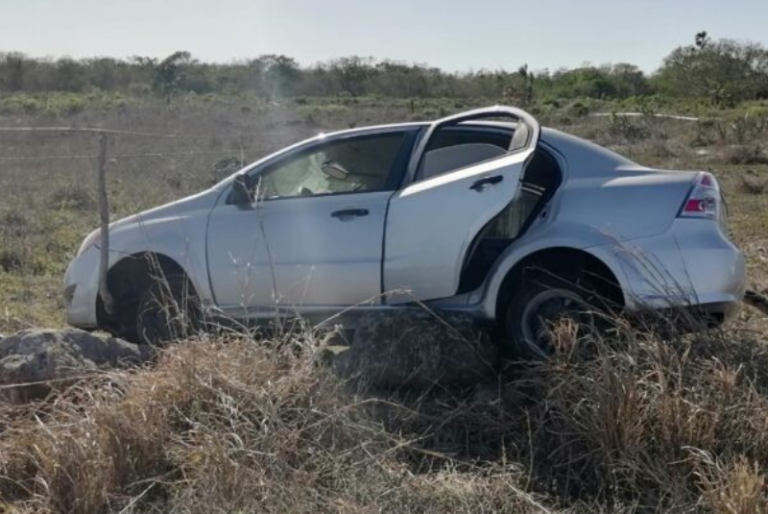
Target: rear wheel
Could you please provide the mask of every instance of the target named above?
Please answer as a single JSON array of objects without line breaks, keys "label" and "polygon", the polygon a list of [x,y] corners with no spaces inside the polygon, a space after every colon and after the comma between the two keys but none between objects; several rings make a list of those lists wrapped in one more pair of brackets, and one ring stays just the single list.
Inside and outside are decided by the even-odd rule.
[{"label": "rear wheel", "polygon": [[169,341],[187,338],[197,333],[202,326],[202,308],[198,297],[190,281],[184,275],[171,275],[151,280],[139,296],[133,323],[129,325],[130,339],[139,344],[146,344],[161,346]]},{"label": "rear wheel", "polygon": [[600,308],[603,302],[593,286],[588,280],[578,277],[559,277],[547,274],[538,273],[524,279],[517,290],[512,296],[504,313],[503,326],[505,339],[508,341],[515,356],[528,359],[538,359],[547,358],[553,352],[552,328],[559,323],[568,320],[575,323],[580,333],[594,329]]}]

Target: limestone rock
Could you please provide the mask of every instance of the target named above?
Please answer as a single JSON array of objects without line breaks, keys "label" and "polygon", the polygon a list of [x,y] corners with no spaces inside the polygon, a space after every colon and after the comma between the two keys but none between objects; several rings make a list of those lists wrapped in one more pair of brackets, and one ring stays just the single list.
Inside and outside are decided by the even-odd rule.
[{"label": "limestone rock", "polygon": [[[112,337],[101,336],[78,330],[50,330],[33,329],[24,330],[0,340],[0,386],[6,386],[0,390],[2,398],[15,403],[43,397],[50,392],[52,385],[40,382],[81,376],[88,373],[143,363],[151,358],[150,350]],[[35,384],[8,388],[10,384]]]}]

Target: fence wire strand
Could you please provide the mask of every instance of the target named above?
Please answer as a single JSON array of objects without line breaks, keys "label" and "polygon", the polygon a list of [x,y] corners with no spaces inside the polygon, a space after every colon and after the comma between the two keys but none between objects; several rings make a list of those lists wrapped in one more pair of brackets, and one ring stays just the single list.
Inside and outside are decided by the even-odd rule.
[{"label": "fence wire strand", "polygon": [[[153,158],[180,156],[191,156],[208,155],[223,154],[228,153],[224,150],[216,151],[201,151],[179,152],[159,152],[131,154],[116,154],[109,157],[111,159]],[[0,157],[0,162],[19,161],[35,161],[58,160],[95,160],[98,156],[95,154],[93,155],[60,155],[38,156],[4,157]]]},{"label": "fence wire strand", "polygon": [[46,132],[52,133],[59,132],[68,132],[98,134],[121,135],[147,137],[186,139],[205,139],[217,136],[215,134],[203,134],[199,135],[189,134],[170,134],[122,130],[116,129],[110,129],[87,127],[0,127],[0,132],[18,132],[23,133]]}]

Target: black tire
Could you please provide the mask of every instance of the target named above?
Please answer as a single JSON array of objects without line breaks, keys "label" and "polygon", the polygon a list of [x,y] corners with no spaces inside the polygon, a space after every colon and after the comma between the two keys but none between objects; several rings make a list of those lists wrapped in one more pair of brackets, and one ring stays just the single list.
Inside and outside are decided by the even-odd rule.
[{"label": "black tire", "polygon": [[580,332],[595,329],[600,312],[606,309],[605,300],[589,280],[582,277],[559,277],[542,272],[526,275],[512,295],[503,314],[503,335],[514,357],[529,360],[541,360],[549,357],[553,350],[550,338],[552,325],[565,318],[572,319],[578,324]]},{"label": "black tire", "polygon": [[132,323],[129,327],[130,339],[138,344],[146,344],[156,346],[162,346],[171,341],[188,338],[198,333],[202,327],[202,308],[198,297],[190,281],[184,275],[170,275],[149,281],[143,292],[139,297]]}]

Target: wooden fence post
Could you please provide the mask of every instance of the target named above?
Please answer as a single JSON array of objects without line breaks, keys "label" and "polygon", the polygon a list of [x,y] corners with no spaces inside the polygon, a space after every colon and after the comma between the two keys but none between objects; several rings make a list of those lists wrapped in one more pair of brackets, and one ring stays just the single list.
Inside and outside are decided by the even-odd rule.
[{"label": "wooden fence post", "polygon": [[100,219],[100,256],[99,279],[99,292],[106,312],[110,315],[113,311],[114,301],[109,291],[107,279],[107,275],[109,263],[109,224],[110,220],[109,207],[106,184],[106,170],[108,141],[108,137],[105,133],[100,133],[98,138],[99,142],[99,151],[97,164],[98,184],[98,192]]}]

